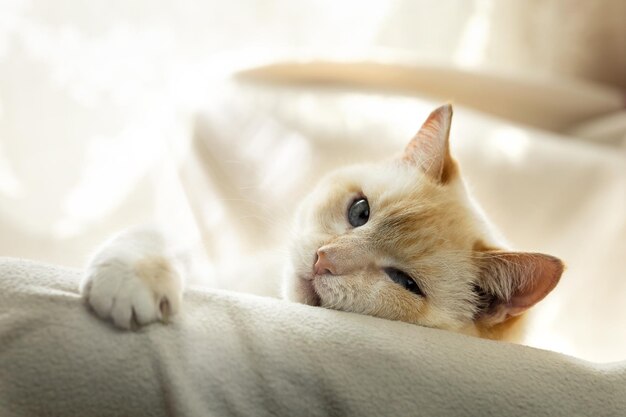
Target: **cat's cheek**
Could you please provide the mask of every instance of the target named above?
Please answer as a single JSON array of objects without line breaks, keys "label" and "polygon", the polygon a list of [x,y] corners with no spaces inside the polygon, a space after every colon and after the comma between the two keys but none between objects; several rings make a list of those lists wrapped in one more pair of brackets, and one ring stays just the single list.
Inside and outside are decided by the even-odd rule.
[{"label": "cat's cheek", "polygon": [[289,265],[287,266],[286,277],[291,279],[292,277],[297,278],[313,278],[313,267],[316,260],[316,253],[319,247],[323,245],[324,239],[328,237],[319,233],[310,232],[306,235],[297,236],[292,239],[289,257]]}]

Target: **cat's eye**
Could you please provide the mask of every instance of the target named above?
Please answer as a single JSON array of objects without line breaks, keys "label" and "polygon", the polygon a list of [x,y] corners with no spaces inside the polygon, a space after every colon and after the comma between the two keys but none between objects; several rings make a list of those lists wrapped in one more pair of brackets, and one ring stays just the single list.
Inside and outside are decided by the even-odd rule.
[{"label": "cat's eye", "polygon": [[388,275],[391,280],[400,285],[409,291],[421,296],[424,296],[424,293],[414,280],[409,275],[402,271],[398,269],[389,267],[384,269],[384,272]]},{"label": "cat's eye", "polygon": [[363,198],[359,198],[354,201],[351,205],[348,210],[348,220],[350,224],[354,227],[359,227],[367,223],[369,219],[370,211],[369,205],[367,199]]}]

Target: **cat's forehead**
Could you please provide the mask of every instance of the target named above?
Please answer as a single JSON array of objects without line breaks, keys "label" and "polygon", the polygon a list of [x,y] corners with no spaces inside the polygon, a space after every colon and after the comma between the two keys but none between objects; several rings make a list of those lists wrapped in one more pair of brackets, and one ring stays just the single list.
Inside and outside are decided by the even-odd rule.
[{"label": "cat's forehead", "polygon": [[363,229],[369,241],[385,252],[394,253],[404,252],[409,253],[414,257],[424,252],[438,248],[464,246],[473,239],[460,231],[473,230],[471,217],[456,189],[435,184],[418,171],[400,164],[390,163],[386,164],[353,166],[340,171],[328,179],[328,186],[333,190],[330,194],[335,196],[326,202],[332,205],[332,200],[345,202],[360,195],[368,199],[371,211],[369,225]]},{"label": "cat's forehead", "polygon": [[463,214],[452,200],[439,195],[430,196],[420,192],[416,192],[398,197],[383,195],[372,211],[371,222],[369,233],[371,239],[383,252],[398,254],[404,253],[412,259],[416,259],[433,251],[463,245],[459,240],[458,231],[464,220]]},{"label": "cat's forehead", "polygon": [[422,173],[395,161],[390,161],[386,163],[354,165],[336,171],[327,177],[324,182],[324,188],[339,193],[360,193],[372,200],[381,198],[402,199],[416,193],[423,192],[432,187]]}]

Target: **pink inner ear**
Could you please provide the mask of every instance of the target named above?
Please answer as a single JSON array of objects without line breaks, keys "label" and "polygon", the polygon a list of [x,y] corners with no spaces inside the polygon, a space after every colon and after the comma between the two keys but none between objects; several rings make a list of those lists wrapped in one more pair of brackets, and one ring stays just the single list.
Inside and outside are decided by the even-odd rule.
[{"label": "pink inner ear", "polygon": [[452,114],[452,107],[449,103],[436,109],[431,113],[418,132],[405,148],[402,159],[418,166],[426,174],[437,181],[440,181],[444,170],[444,165],[449,158],[448,139]]},{"label": "pink inner ear", "polygon": [[564,267],[562,262],[557,258],[547,255],[535,253],[513,253],[499,253],[498,258],[509,264],[508,271],[510,275],[508,278],[513,280],[513,290],[506,307],[509,315],[516,315],[520,314],[540,301],[544,298],[555,288],[561,277]]}]

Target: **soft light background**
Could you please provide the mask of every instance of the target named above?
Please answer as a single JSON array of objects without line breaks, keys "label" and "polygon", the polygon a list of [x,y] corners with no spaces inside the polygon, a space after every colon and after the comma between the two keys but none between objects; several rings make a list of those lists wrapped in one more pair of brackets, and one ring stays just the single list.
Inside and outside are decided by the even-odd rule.
[{"label": "soft light background", "polygon": [[[623,105],[626,85],[626,4],[622,0],[584,1],[580,0],[302,1],[140,1],[0,0],[0,255],[22,257],[80,267],[96,245],[123,227],[151,222],[170,230],[191,257],[197,283],[275,296],[291,210],[319,175],[340,164],[392,155],[412,135],[433,105],[449,98],[457,103],[453,132],[454,148],[478,198],[515,247],[544,251],[564,257],[570,267],[556,294],[536,312],[539,319],[528,343],[604,362],[626,358],[626,119]],[[232,72],[248,70],[234,81]]]}]

